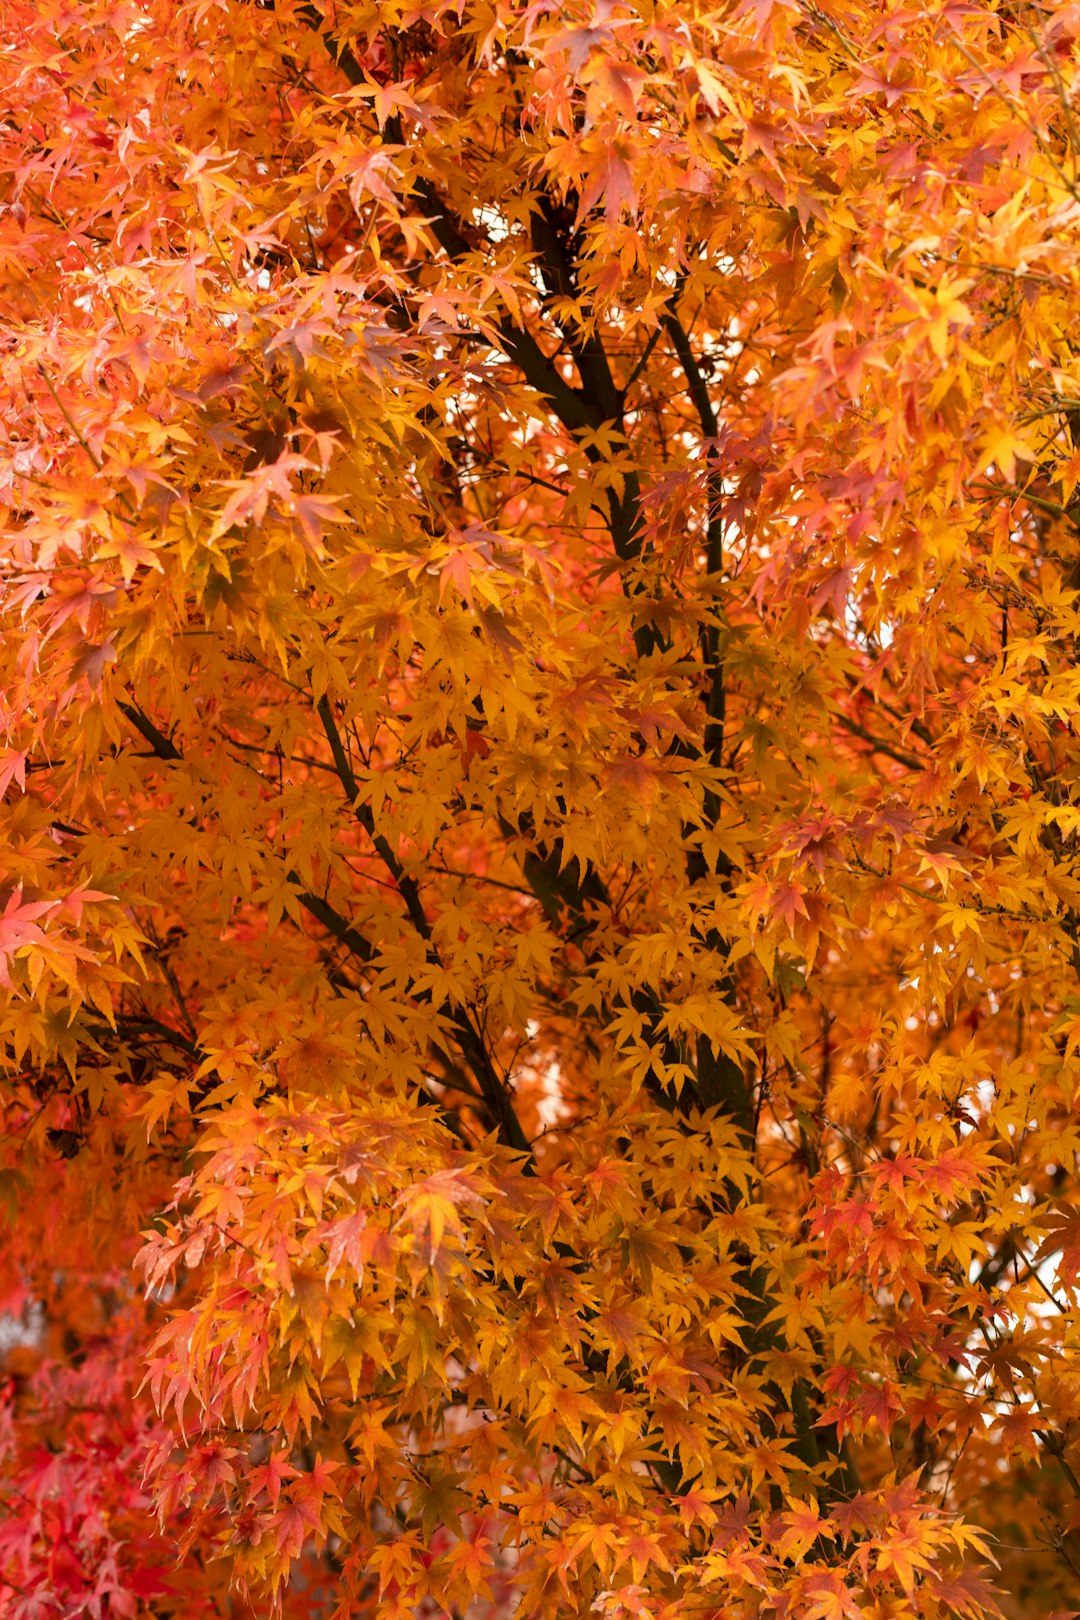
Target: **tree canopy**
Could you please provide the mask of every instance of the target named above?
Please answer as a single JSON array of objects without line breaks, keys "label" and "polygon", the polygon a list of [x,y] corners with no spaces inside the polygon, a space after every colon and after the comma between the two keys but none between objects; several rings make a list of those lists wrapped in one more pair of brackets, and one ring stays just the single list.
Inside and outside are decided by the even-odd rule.
[{"label": "tree canopy", "polygon": [[0,494],[5,514],[0,570],[0,1613],[8,1620],[186,1620],[258,1612],[400,1620],[821,1620],[1062,1615],[1080,1605],[1080,842],[1080,8],[1001,0],[431,0],[7,0],[0,18]]}]

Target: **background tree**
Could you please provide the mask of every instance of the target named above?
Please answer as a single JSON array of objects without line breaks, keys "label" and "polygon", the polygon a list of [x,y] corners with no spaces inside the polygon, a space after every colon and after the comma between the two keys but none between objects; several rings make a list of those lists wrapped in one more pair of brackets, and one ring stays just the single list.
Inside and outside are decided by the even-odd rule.
[{"label": "background tree", "polygon": [[1080,529],[1080,142],[1074,109],[1080,7],[771,0],[397,5],[396,0],[9,0],[2,15],[3,619],[0,994],[5,1393],[0,1428],[0,1611],[6,1616],[215,1616],[281,1603],[293,1614],[780,1617],[1050,1615],[1080,1592],[1080,1211],[1075,1178],[1080,1051]]}]

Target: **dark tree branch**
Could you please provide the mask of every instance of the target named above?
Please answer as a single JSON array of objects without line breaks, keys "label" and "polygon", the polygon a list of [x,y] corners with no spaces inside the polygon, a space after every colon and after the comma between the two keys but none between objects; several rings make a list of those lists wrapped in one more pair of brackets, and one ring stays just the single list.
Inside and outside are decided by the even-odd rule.
[{"label": "dark tree branch", "polygon": [[156,757],[164,761],[180,761],[182,756],[172,743],[138,707],[121,702],[117,705],[136,729],[150,745]]},{"label": "dark tree branch", "polygon": [[851,733],[869,744],[873,752],[884,754],[900,764],[912,769],[921,771],[927,769],[927,762],[887,741],[879,738],[858,723],[842,713],[837,712],[836,717],[838,723]]},{"label": "dark tree branch", "polygon": [[674,301],[670,301],[662,318],[662,324],[670,336],[688,385],[688,389],[697,414],[703,435],[708,439],[715,439],[718,432],[718,422],[713,408],[704,376],[675,308]]},{"label": "dark tree branch", "polygon": [[[416,882],[404,869],[398,857],[384,837],[376,831],[371,807],[364,803],[328,700],[324,695],[317,703],[316,710],[331,750],[336,770],[354,816],[371,840],[404,902],[410,922],[425,945],[428,963],[441,969],[443,964],[432,942],[431,930]],[[458,1045],[508,1146],[531,1155],[531,1145],[520,1124],[504,1083],[498,1073],[478,1027],[468,1009],[445,1002],[439,1010],[453,1028]]]}]

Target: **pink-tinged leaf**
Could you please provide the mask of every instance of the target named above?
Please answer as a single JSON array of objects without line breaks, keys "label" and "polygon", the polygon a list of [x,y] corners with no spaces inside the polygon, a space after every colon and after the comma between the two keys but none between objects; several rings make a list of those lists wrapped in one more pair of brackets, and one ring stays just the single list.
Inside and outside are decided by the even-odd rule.
[{"label": "pink-tinged leaf", "polygon": [[337,330],[330,322],[313,319],[288,326],[279,332],[265,344],[265,350],[268,354],[281,347],[290,347],[302,361],[325,353],[321,339],[335,337]]},{"label": "pink-tinged leaf", "polygon": [[456,1248],[465,1234],[456,1210],[462,1206],[478,1209],[483,1208],[484,1197],[473,1185],[469,1172],[453,1168],[436,1172],[407,1190],[397,1201],[403,1212],[398,1223],[410,1226],[419,1251],[426,1264],[432,1264],[447,1235],[451,1237]]},{"label": "pink-tinged leaf", "polygon": [[59,915],[70,916],[76,926],[81,925],[84,906],[89,903],[114,900],[115,896],[91,888],[86,885],[82,885],[66,896],[59,906]]},{"label": "pink-tinged leaf", "polygon": [[286,1453],[276,1453],[268,1458],[265,1464],[252,1469],[249,1477],[252,1489],[256,1492],[265,1490],[272,1505],[276,1507],[279,1501],[282,1484],[297,1477],[298,1471],[289,1461]]},{"label": "pink-tinged leaf", "polygon": [[22,889],[21,884],[10,896],[0,918],[0,985],[10,987],[10,964],[17,952],[29,946],[46,943],[46,936],[38,925],[38,919],[49,915],[56,907],[56,901],[22,903]]},{"label": "pink-tinged leaf", "polygon": [[235,524],[249,521],[261,523],[271,502],[288,510],[293,502],[292,474],[314,469],[314,464],[304,457],[288,451],[274,461],[256,466],[243,479],[226,481],[226,486],[234,491],[225,504],[215,526],[214,535],[224,534]]},{"label": "pink-tinged leaf", "polygon": [[594,47],[611,41],[613,31],[607,26],[592,26],[567,29],[553,36],[547,47],[549,55],[566,50],[571,74],[577,74],[585,63]]},{"label": "pink-tinged leaf", "polygon": [[607,221],[612,224],[618,220],[624,209],[632,213],[637,207],[638,195],[632,172],[628,149],[623,151],[624,143],[616,139],[604,144],[602,155],[597,155],[582,194],[578,211],[578,222],[584,221],[593,207],[602,200]]},{"label": "pink-tinged leaf", "polygon": [[4,795],[13,781],[24,793],[26,786],[26,770],[27,754],[23,752],[0,747],[0,798]]},{"label": "pink-tinged leaf", "polygon": [[333,497],[305,494],[294,498],[292,505],[292,513],[307,540],[313,547],[317,547],[322,537],[325,526],[337,518],[337,503],[341,497]]},{"label": "pink-tinged leaf", "polygon": [[397,181],[391,153],[385,149],[375,149],[352,161],[349,166],[348,193],[354,209],[360,214],[366,194],[395,208],[398,199],[387,183]]},{"label": "pink-tinged leaf", "polygon": [[1080,1209],[1068,1202],[1063,1202],[1049,1218],[1049,1233],[1036,1252],[1035,1261],[1039,1263],[1058,1255],[1057,1272],[1063,1283],[1072,1286],[1080,1276]]},{"label": "pink-tinged leaf", "polygon": [[309,1535],[322,1529],[317,1506],[308,1498],[302,1498],[283,1507],[271,1521],[276,1547],[279,1552],[293,1558],[299,1555]]},{"label": "pink-tinged leaf", "polygon": [[347,1261],[358,1279],[362,1278],[364,1269],[364,1252],[362,1239],[367,1223],[366,1215],[362,1211],[342,1218],[329,1226],[326,1233],[328,1260],[326,1275],[328,1285],[344,1259]]},{"label": "pink-tinged leaf", "polygon": [[111,640],[99,645],[86,644],[75,661],[72,671],[73,679],[77,680],[85,678],[93,690],[100,685],[106,666],[117,659],[116,650]]}]

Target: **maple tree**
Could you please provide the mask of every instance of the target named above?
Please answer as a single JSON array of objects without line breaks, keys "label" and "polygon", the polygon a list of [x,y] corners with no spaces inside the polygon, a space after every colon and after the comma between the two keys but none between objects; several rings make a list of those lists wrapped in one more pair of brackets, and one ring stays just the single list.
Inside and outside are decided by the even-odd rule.
[{"label": "maple tree", "polygon": [[408,7],[391,0],[8,0],[2,16],[2,500],[0,1078],[0,1614],[15,1618],[226,1615],[761,1617],[1060,1615],[1080,1604],[1080,720],[1080,114],[1080,8],[982,0],[896,6],[876,0],[466,1]]}]

